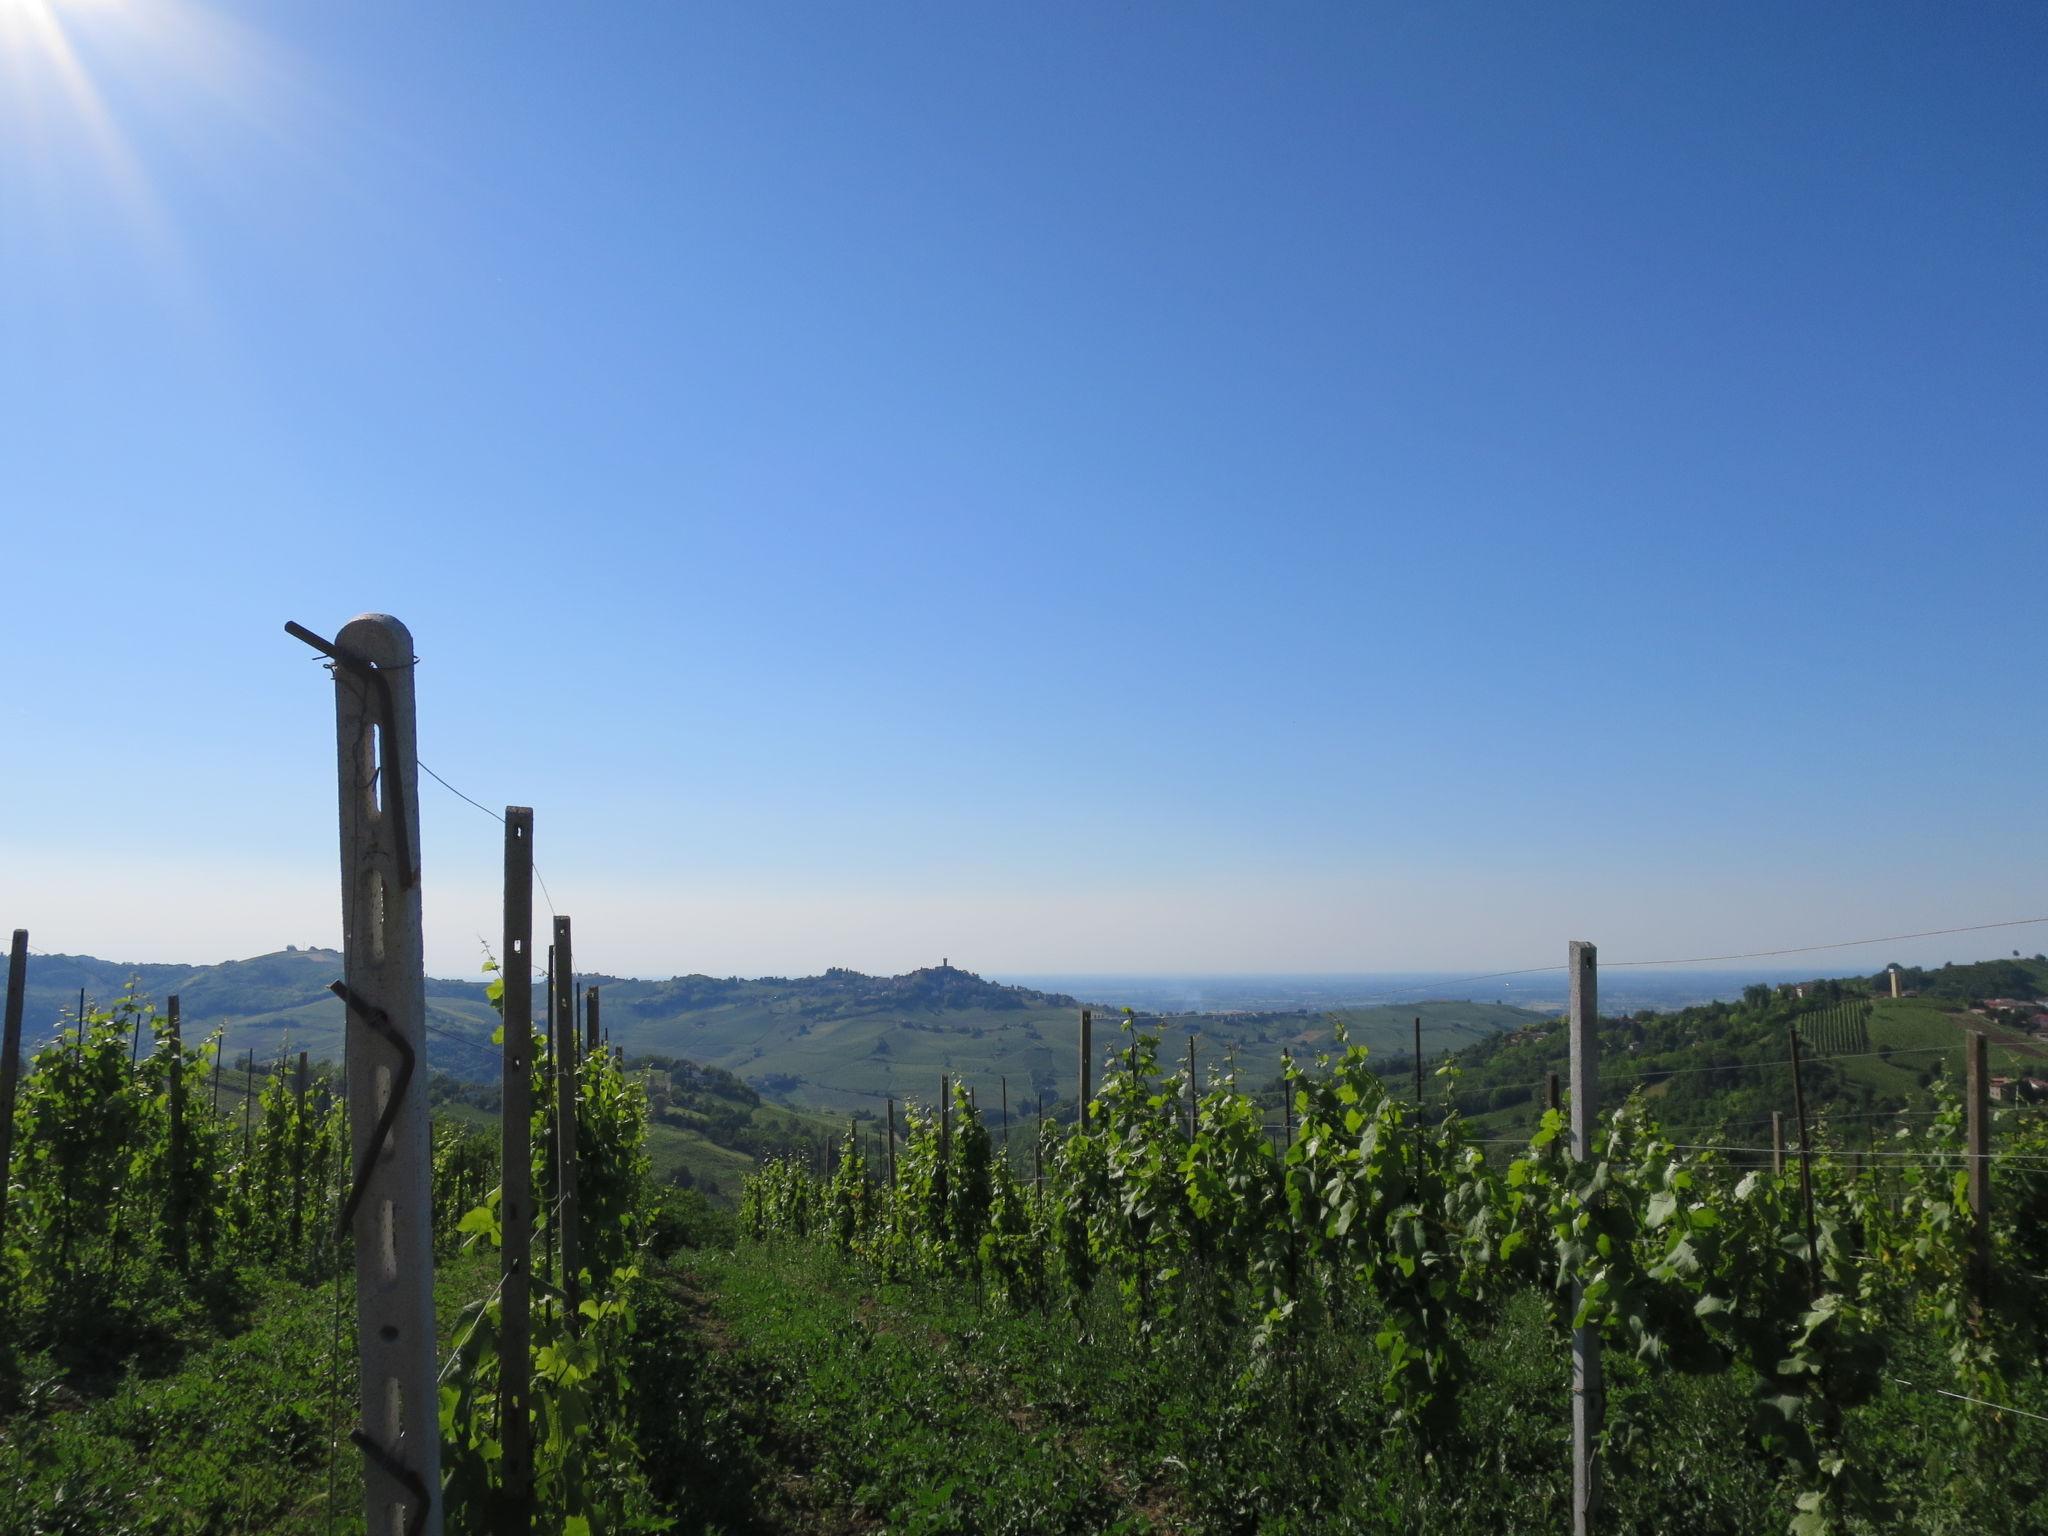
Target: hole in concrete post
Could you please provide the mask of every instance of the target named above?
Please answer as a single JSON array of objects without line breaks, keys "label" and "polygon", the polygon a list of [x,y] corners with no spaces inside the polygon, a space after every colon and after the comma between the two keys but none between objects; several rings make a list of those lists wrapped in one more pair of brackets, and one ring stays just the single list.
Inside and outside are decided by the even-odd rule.
[{"label": "hole in concrete post", "polygon": [[378,1202],[378,1248],[382,1280],[387,1284],[395,1282],[398,1274],[398,1264],[396,1252],[395,1213],[394,1201],[385,1200]]},{"label": "hole in concrete post", "polygon": [[373,815],[381,815],[383,808],[383,783],[385,764],[383,732],[381,724],[372,723],[370,734],[370,783],[371,801],[370,808]]},{"label": "hole in concrete post", "polygon": [[[380,1119],[388,1106],[392,1090],[393,1079],[391,1067],[379,1064],[374,1070],[374,1096],[377,1114]],[[376,1150],[376,1154],[380,1159],[389,1157],[394,1149],[395,1129],[386,1135],[383,1142]]]}]

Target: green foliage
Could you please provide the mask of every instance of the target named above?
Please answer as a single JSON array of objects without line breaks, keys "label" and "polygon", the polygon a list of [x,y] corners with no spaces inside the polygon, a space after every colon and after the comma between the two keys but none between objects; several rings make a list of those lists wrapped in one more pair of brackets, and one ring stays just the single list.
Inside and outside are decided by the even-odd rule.
[{"label": "green foliage", "polygon": [[[1987,1308],[1971,1295],[1966,1198],[1954,1105],[1874,1158],[1824,1150],[1815,1160],[1811,1244],[1797,1177],[1730,1165],[1719,1152],[1675,1145],[1638,1095],[1603,1121],[1584,1162],[1567,1155],[1563,1116],[1548,1112],[1524,1151],[1496,1162],[1454,1111],[1422,1120],[1375,1079],[1356,1045],[1285,1072],[1292,1136],[1272,1138],[1258,1104],[1229,1084],[1159,1077],[1152,1038],[1134,1030],[1080,1129],[1045,1132],[1043,1190],[990,1167],[970,1096],[956,1091],[948,1133],[912,1106],[894,1187],[872,1180],[853,1140],[829,1186],[792,1162],[767,1168],[747,1190],[750,1236],[801,1239],[823,1231],[837,1254],[893,1277],[985,1277],[1013,1311],[1040,1313],[1058,1298],[1087,1331],[1104,1326],[1095,1281],[1109,1277],[1134,1348],[1242,1353],[1246,1383],[1273,1382],[1288,1415],[1298,1415],[1318,1358],[1360,1342],[1377,1386],[1382,1426],[1425,1467],[1448,1471],[1482,1452],[1463,1438],[1474,1341],[1488,1338],[1520,1296],[1544,1296],[1554,1338],[1590,1326],[1641,1380],[1693,1376],[1743,1383],[1749,1454],[1783,1488],[1781,1508],[1796,1536],[1861,1527],[1887,1518],[1887,1493],[1852,1452],[1854,1416],[1879,1397],[1903,1327],[1941,1344],[1951,1390],[2005,1404],[2040,1367],[2043,1307],[2038,1217],[2048,1196],[2042,1117],[2002,1121],[2002,1191],[2014,1216],[1994,1228],[2001,1292]],[[1657,1412],[1642,1395],[1620,1401],[1608,1434],[1619,1452],[1642,1452]],[[1987,1430],[1983,1465],[2011,1441]]]},{"label": "green foliage", "polygon": [[[627,1369],[637,1251],[652,1222],[644,1133],[647,1108],[639,1081],[607,1050],[583,1055],[573,1070],[577,1140],[577,1299],[572,1302],[565,1282],[533,1275],[529,1308],[535,1528],[603,1532],[661,1529],[632,1437]],[[461,1321],[453,1360],[442,1376],[440,1415],[449,1531],[487,1532],[495,1529],[511,1492],[504,1483],[497,1393],[505,1363],[500,1354],[502,1306],[496,1293],[474,1304]],[[452,1232],[472,1244],[503,1245],[501,1192],[476,1190],[482,1200],[452,1222]],[[479,1136],[444,1137],[450,1187],[460,1188],[471,1150],[489,1166]],[[556,1150],[550,1137],[535,1154],[537,1205],[549,1205]],[[535,1051],[534,1102],[544,1105],[557,1080],[545,1051]],[[537,1109],[534,1132],[545,1138],[554,1117]],[[534,1251],[547,1252],[544,1232],[531,1234]]]}]

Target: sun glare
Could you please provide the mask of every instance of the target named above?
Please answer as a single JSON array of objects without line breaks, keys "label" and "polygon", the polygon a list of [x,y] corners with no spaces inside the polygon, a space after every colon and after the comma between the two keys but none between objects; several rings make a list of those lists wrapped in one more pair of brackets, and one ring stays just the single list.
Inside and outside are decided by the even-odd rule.
[{"label": "sun glare", "polygon": [[0,170],[43,188],[42,204],[66,220],[88,212],[95,201],[110,203],[164,269],[179,266],[178,243],[138,145],[157,144],[169,126],[198,123],[224,109],[245,114],[261,64],[255,44],[242,28],[200,0],[0,0]]}]

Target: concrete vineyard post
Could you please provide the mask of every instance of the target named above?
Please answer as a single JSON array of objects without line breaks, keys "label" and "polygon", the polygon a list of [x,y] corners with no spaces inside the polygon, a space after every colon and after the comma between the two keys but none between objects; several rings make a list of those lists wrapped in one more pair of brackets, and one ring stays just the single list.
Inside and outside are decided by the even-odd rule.
[{"label": "concrete vineyard post", "polygon": [[1974,1305],[1980,1312],[1990,1301],[1992,1274],[1989,1210],[1990,1181],[1989,1172],[1989,1084],[1987,1038],[1981,1031],[1970,1031],[1967,1040],[1966,1088],[1966,1125],[1969,1199],[1972,1225],[1971,1288]]},{"label": "concrete vineyard post", "polygon": [[1421,1019],[1417,1015],[1413,1021],[1413,1068],[1415,1095],[1420,1120],[1420,1107],[1424,1098],[1421,1029]]},{"label": "concrete vineyard post", "polygon": [[181,1172],[184,1161],[184,1074],[182,1070],[181,1013],[179,995],[173,994],[167,999],[167,1027],[169,1051],[169,1076],[166,1083],[171,1200],[167,1214],[167,1228],[181,1268],[188,1251],[184,1202],[186,1181]]},{"label": "concrete vineyard post", "polygon": [[1083,1007],[1080,1011],[1079,1033],[1077,1124],[1085,1131],[1087,1119],[1087,1107],[1091,1092],[1092,1050],[1092,1010]]},{"label": "concrete vineyard post", "polygon": [[24,1002],[28,931],[17,929],[12,931],[4,1010],[4,1022],[0,1022],[0,1248],[4,1245],[14,1126],[14,1108],[18,1085],[20,1040]]},{"label": "concrete vineyard post", "polygon": [[894,1112],[893,1097],[887,1099],[887,1157],[889,1182],[893,1189],[897,1182],[896,1161],[896,1129]]},{"label": "concrete vineyard post", "polygon": [[999,1078],[1002,1125],[1002,1144],[1006,1169],[1008,1165],[1009,1137],[1009,1124],[1007,1106],[1007,1079],[1004,1075]]},{"label": "concrete vineyard post", "polygon": [[305,1122],[309,1073],[309,1051],[301,1050],[299,1057],[294,1087],[294,1106],[298,1133],[293,1137],[291,1167],[290,1242],[294,1258],[300,1253],[303,1241],[304,1180],[309,1170],[304,1166],[305,1148]]},{"label": "concrete vineyard post", "polygon": [[562,1288],[569,1317],[575,1318],[579,1299],[580,1252],[577,1205],[577,1049],[571,921],[567,916],[554,917],[555,984],[554,1055],[556,1087],[557,1201],[560,1235]]},{"label": "concrete vineyard post", "polygon": [[530,1384],[530,1265],[534,1211],[531,1185],[532,1003],[532,809],[510,805],[505,810],[501,1022],[503,1036],[501,1112],[501,1288],[500,1363],[497,1406],[503,1484],[507,1497],[504,1529],[508,1536],[521,1536],[531,1528],[532,1455],[529,1416]]},{"label": "concrete vineyard post", "polygon": [[1561,1108],[1560,1087],[1560,1078],[1558,1072],[1552,1071],[1546,1074],[1546,1111],[1557,1111]]},{"label": "concrete vineyard post", "polygon": [[361,1425],[351,1437],[364,1453],[364,1506],[367,1528],[378,1535],[438,1536],[442,1528],[431,1233],[431,1143],[423,1072],[425,1001],[422,937],[414,663],[412,636],[396,618],[371,614],[351,620],[331,646],[293,625],[290,631],[330,655],[335,686],[345,980],[334,987],[347,1005],[346,1054],[354,1180],[343,1217],[353,1232],[356,1266]]},{"label": "concrete vineyard post", "polygon": [[1818,1261],[1816,1232],[1812,1193],[1811,1149],[1803,1087],[1800,1044],[1796,1026],[1787,1026],[1800,1157],[1800,1183],[1808,1252],[1809,1290],[1813,1299],[1818,1300],[1822,1290],[1822,1278]]},{"label": "concrete vineyard post", "polygon": [[1771,1115],[1771,1145],[1772,1169],[1774,1176],[1782,1177],[1784,1172],[1784,1157],[1785,1149],[1783,1125],[1783,1115],[1781,1111],[1773,1111]]},{"label": "concrete vineyard post", "polygon": [[[1598,1063],[1597,950],[1592,943],[1572,940],[1568,946],[1571,1155],[1580,1164],[1591,1159],[1597,1124],[1596,1080]],[[1600,1341],[1597,1331],[1589,1326],[1574,1329],[1572,1345],[1572,1422],[1573,1444],[1572,1496],[1574,1536],[1591,1536],[1601,1503],[1597,1447],[1604,1415]],[[1574,1283],[1572,1304],[1575,1315],[1582,1303],[1582,1288]]]},{"label": "concrete vineyard post", "polygon": [[1196,1077],[1196,1037],[1191,1034],[1188,1039],[1188,1136],[1191,1143],[1197,1136],[1198,1091]]},{"label": "concrete vineyard post", "polygon": [[[555,1146],[555,1094],[553,1090],[554,1064],[558,1055],[554,1033],[556,1010],[555,972],[555,949],[552,941],[547,947],[544,992],[545,1013],[540,1034],[546,1064],[541,1093],[542,1133],[545,1145],[551,1149]],[[554,1203],[543,1189],[537,1203],[544,1239],[543,1275],[554,1274],[556,1218]]]}]

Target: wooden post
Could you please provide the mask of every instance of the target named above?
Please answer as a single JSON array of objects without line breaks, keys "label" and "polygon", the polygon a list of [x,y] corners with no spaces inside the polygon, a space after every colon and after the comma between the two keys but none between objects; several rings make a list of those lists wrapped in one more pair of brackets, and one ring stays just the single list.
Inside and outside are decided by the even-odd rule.
[{"label": "wooden post", "polygon": [[347,624],[326,651],[334,659],[345,982],[336,985],[348,1006],[346,1044],[354,1180],[348,1210],[356,1257],[360,1400],[366,1524],[373,1531],[405,1530],[408,1536],[438,1536],[442,1529],[431,1232],[431,1148],[425,1076],[424,993],[413,643],[404,625],[387,615],[363,615]]},{"label": "wooden post", "polygon": [[141,1019],[141,1015],[137,1012],[131,1032],[131,1069],[139,1063],[139,1038]]},{"label": "wooden post", "polygon": [[1043,1119],[1043,1104],[1041,1100],[1036,1129],[1033,1140],[1034,1180],[1034,1193],[1042,1193],[1043,1175],[1042,1171]]},{"label": "wooden post", "polygon": [[252,1151],[252,1123],[254,1095],[254,1051],[253,1046],[249,1050],[246,1066],[245,1081],[244,1144],[245,1157]]},{"label": "wooden post", "polygon": [[1286,1067],[1291,1065],[1291,1053],[1283,1053],[1282,1091],[1283,1099],[1283,1134],[1280,1148],[1283,1158],[1293,1139],[1292,1116],[1294,1091],[1292,1083],[1287,1074]]},{"label": "wooden post", "polygon": [[4,1243],[14,1126],[14,1109],[18,1083],[20,1042],[27,961],[27,930],[17,929],[12,932],[4,1011],[4,1023],[0,1023],[0,1250],[4,1250]]},{"label": "wooden post", "polygon": [[1191,1143],[1195,1140],[1197,1133],[1198,1102],[1199,1098],[1196,1075],[1196,1038],[1191,1033],[1188,1039],[1188,1134]]},{"label": "wooden post", "polygon": [[1085,1131],[1087,1120],[1087,1109],[1091,1093],[1092,1051],[1092,1010],[1083,1007],[1080,1011],[1078,1075],[1077,1124]]},{"label": "wooden post", "polygon": [[897,1182],[896,1161],[896,1129],[894,1113],[893,1096],[887,1099],[887,1160],[889,1181],[893,1189]]},{"label": "wooden post", "polygon": [[1773,1111],[1771,1115],[1771,1143],[1772,1165],[1774,1176],[1782,1177],[1784,1172],[1784,1153],[1783,1112]]},{"label": "wooden post", "polygon": [[1000,1102],[1003,1132],[1002,1141],[1005,1168],[1009,1163],[1009,1123],[1007,1107],[1007,1079],[1005,1074],[999,1078],[1000,1088]]},{"label": "wooden post", "polygon": [[555,984],[556,1013],[553,1032],[556,1087],[557,1201],[561,1241],[561,1279],[569,1316],[574,1319],[579,1301],[580,1250],[577,1205],[577,1049],[571,919],[559,915],[554,918]]},{"label": "wooden post", "polygon": [[1809,1258],[1809,1286],[1811,1298],[1818,1300],[1823,1285],[1817,1254],[1817,1239],[1813,1208],[1811,1170],[1811,1149],[1803,1090],[1800,1046],[1797,1027],[1788,1025],[1788,1033],[1800,1156],[1800,1183]]},{"label": "wooden post", "polygon": [[[1597,950],[1591,942],[1571,941],[1567,950],[1570,979],[1569,1011],[1571,1151],[1575,1161],[1583,1164],[1591,1159],[1597,1126],[1596,1084],[1598,1063]],[[1603,1385],[1599,1333],[1591,1326],[1574,1329],[1572,1346],[1573,1536],[1591,1536],[1601,1504],[1598,1444],[1604,1417]],[[1582,1304],[1582,1287],[1574,1283],[1572,1304],[1575,1315]]]},{"label": "wooden post", "polygon": [[1979,1312],[1990,1302],[1993,1275],[1989,1215],[1990,1202],[1989,1147],[1989,1084],[1987,1038],[1981,1031],[1970,1031],[1967,1039],[1966,1078],[1966,1128],[1968,1167],[1968,1194],[1972,1218],[1971,1286],[1974,1303]]},{"label": "wooden post", "polygon": [[214,1057],[212,1077],[211,1106],[212,1113],[217,1117],[219,1108],[218,1100],[222,1067],[225,1050],[225,1038],[223,1033],[216,1040],[214,1046]]},{"label": "wooden post", "polygon": [[302,1049],[299,1056],[294,1088],[295,1122],[298,1128],[291,1139],[289,1164],[290,1190],[289,1238],[294,1263],[303,1251],[304,1229],[303,1219],[306,1140],[304,1122],[309,1071],[309,1052]]},{"label": "wooden post", "polygon": [[1560,1089],[1560,1078],[1558,1072],[1552,1071],[1546,1074],[1546,1111],[1557,1111],[1561,1108]]},{"label": "wooden post", "polygon": [[595,984],[587,988],[585,1002],[585,1034],[587,1051],[594,1054],[600,1049],[600,1006],[599,989]]},{"label": "wooden post", "polygon": [[1416,1102],[1418,1107],[1418,1121],[1420,1118],[1419,1111],[1424,1095],[1421,1031],[1421,1018],[1415,1015],[1413,1022],[1413,1070]]},{"label": "wooden post", "polygon": [[167,1213],[167,1230],[179,1267],[183,1269],[189,1250],[185,1204],[187,1182],[182,1173],[185,1157],[184,1110],[184,1075],[182,1069],[181,1012],[179,995],[172,994],[167,1001],[167,1021],[170,1052],[166,1091],[168,1110],[169,1169],[171,1196]]}]

